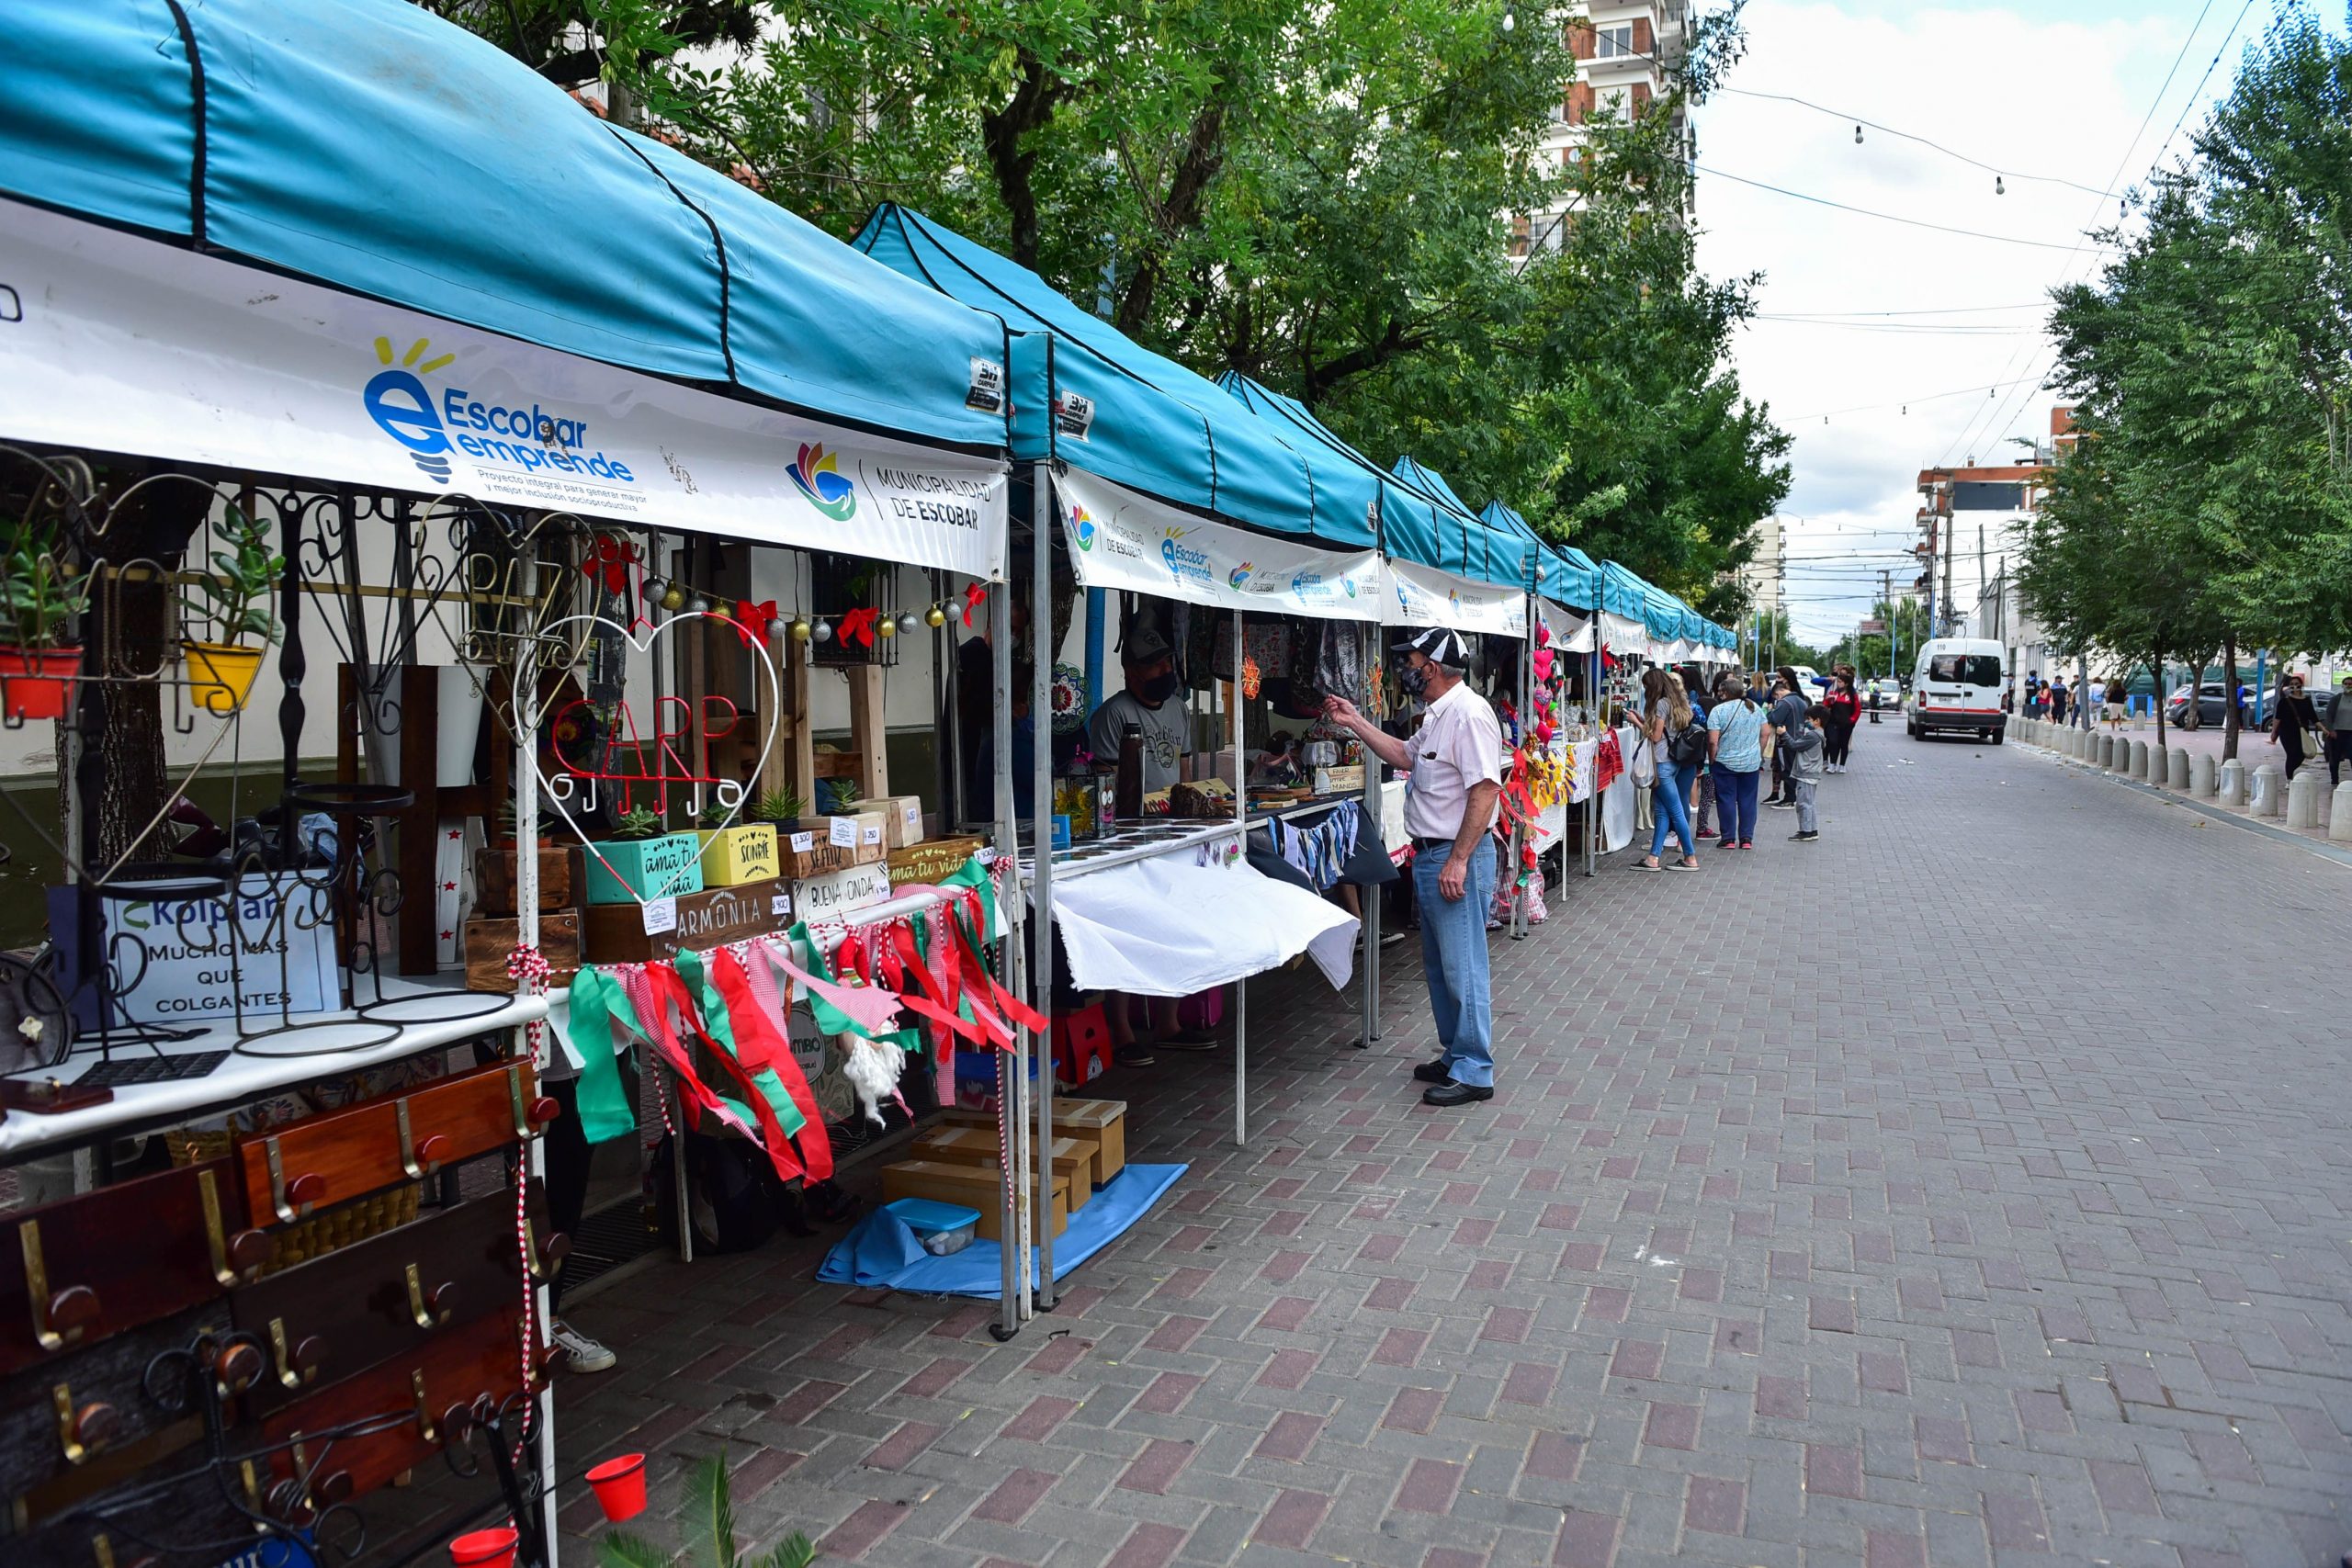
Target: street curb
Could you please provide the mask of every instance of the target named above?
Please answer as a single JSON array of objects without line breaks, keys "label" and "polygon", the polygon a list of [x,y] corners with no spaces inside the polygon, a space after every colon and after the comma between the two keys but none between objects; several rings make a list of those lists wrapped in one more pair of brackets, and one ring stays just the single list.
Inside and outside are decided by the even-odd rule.
[{"label": "street curb", "polygon": [[2027,742],[2010,741],[2024,751],[2041,756],[2086,774],[2100,778],[2219,821],[2281,841],[2352,869],[2352,852],[2327,841],[2312,840],[2298,833],[2200,801],[2166,787],[2158,787],[2075,761],[2052,748]]}]

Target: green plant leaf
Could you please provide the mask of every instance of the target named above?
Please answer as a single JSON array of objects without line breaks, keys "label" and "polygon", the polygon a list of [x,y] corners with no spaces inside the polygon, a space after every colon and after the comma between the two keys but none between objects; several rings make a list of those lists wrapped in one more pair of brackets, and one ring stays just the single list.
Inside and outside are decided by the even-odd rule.
[{"label": "green plant leaf", "polygon": [[707,1568],[739,1568],[728,1470],[722,1455],[713,1455],[696,1462],[689,1472],[685,1483],[686,1505],[682,1516],[682,1527],[690,1532],[689,1551]]},{"label": "green plant leaf", "polygon": [[807,1568],[815,1561],[815,1548],[804,1534],[796,1532],[786,1538],[755,1563],[752,1568]]},{"label": "green plant leaf", "polygon": [[675,1568],[676,1562],[668,1551],[644,1538],[615,1529],[606,1533],[598,1542],[598,1560],[604,1568]]}]

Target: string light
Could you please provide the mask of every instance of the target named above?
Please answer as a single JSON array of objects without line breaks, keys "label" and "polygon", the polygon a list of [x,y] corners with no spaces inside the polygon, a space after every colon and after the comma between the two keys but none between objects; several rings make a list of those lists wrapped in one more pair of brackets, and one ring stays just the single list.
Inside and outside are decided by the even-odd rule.
[{"label": "string light", "polygon": [[1857,123],[1854,131],[1854,141],[1857,145],[1861,145],[1864,141],[1862,127]]}]

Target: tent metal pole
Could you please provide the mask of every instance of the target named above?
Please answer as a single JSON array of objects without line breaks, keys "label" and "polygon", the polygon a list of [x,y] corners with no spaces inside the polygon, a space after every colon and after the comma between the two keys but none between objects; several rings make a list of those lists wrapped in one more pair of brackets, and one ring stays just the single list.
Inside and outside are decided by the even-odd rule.
[{"label": "tent metal pole", "polygon": [[[1363,942],[1362,983],[1363,1031],[1356,1046],[1364,1050],[1379,1038],[1379,980],[1382,926],[1382,886],[1374,883],[1361,888]],[[1369,747],[1360,747],[1364,773],[1362,807],[1367,818],[1366,828],[1384,857],[1386,853],[1383,823],[1384,786],[1380,776],[1382,764]],[[1379,637],[1379,626],[1374,622],[1373,637]]]},{"label": "tent metal pole", "polygon": [[[1019,1081],[1019,1035],[1016,1032],[1014,1051],[999,1055],[1000,1213],[1001,1268],[1000,1320],[991,1329],[998,1340],[1011,1339],[1020,1328],[1024,1288],[1020,1271],[1018,1178],[1013,1156],[1020,1129],[1016,1093]],[[992,708],[992,812],[1000,858],[1012,863],[1009,891],[999,902],[1009,926],[1005,947],[1008,971],[1017,961],[1022,934],[1023,888],[1012,782],[1012,716],[1010,701],[999,701]],[[1011,692],[1013,668],[1011,615],[1012,582],[1001,581],[989,599],[989,631],[994,687],[1000,693]]]},{"label": "tent metal pole", "polygon": [[1035,1221],[1039,1258],[1036,1286],[1038,1310],[1051,1310],[1057,1301],[1050,1215],[1055,1084],[1050,1032],[1054,964],[1053,891],[1051,830],[1053,814],[1051,694],[1054,663],[1059,649],[1052,645],[1051,552],[1055,532],[1050,473],[1042,461],[1034,468],[1032,518],[1033,555],[1032,592],[1033,675],[1030,703],[1033,732],[1033,824],[1037,848],[1033,891],[1033,1006],[1049,1021],[1047,1035],[1033,1042],[1037,1054]]},{"label": "tent metal pole", "polygon": [[[1245,646],[1243,613],[1238,608],[1234,611],[1233,683],[1230,689],[1232,705],[1232,745],[1237,823],[1241,832],[1239,850],[1245,860],[1248,852],[1248,798],[1246,778],[1242,670]],[[1235,1087],[1235,1146],[1247,1145],[1247,975],[1236,981]]]},{"label": "tent metal pole", "polygon": [[[1521,665],[1519,702],[1519,752],[1526,755],[1533,732],[1533,682],[1532,663],[1540,613],[1535,594],[1531,590],[1525,597],[1527,630]],[[1514,885],[1510,931],[1512,940],[1523,940],[1530,931],[1528,913],[1531,900],[1528,889],[1518,882],[1525,845],[1532,832],[1532,825],[1524,823],[1515,826],[1510,841],[1510,862],[1509,871]]]},{"label": "tent metal pole", "polygon": [[[1588,698],[1594,719],[1595,738],[1606,725],[1605,705],[1600,689],[1601,649],[1597,610],[1593,645],[1589,654]],[[1600,791],[1598,787],[1598,770],[1596,765],[1596,785],[1585,803],[1585,874],[1589,879],[1597,875],[1596,858]]]}]

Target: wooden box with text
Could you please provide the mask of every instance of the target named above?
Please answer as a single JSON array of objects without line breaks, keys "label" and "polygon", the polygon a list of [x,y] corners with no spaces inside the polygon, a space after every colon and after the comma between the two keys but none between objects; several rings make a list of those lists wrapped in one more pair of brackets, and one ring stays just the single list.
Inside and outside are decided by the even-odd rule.
[{"label": "wooden box with text", "polygon": [[785,929],[790,922],[789,889],[782,881],[772,880],[706,890],[675,898],[674,926],[659,933],[645,931],[645,908],[636,904],[592,907],[586,911],[584,948],[587,961],[593,964],[640,963],[673,957],[681,951],[705,951]]}]

